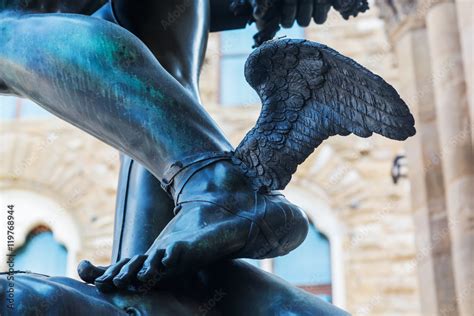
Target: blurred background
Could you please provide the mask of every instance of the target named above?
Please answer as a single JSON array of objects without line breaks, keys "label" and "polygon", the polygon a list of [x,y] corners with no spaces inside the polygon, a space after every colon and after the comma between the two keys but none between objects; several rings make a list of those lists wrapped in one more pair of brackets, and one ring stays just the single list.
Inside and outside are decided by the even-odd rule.
[{"label": "blurred background", "polygon": [[[252,263],[357,315],[474,315],[474,197],[473,121],[474,115],[472,60],[474,3],[470,0],[443,1],[377,0],[366,13],[346,21],[333,12],[323,26],[295,27],[281,31],[278,35],[322,42],[361,63],[396,87],[415,115],[418,135],[403,143],[380,138],[334,137],[323,143],[300,168],[285,193],[291,201],[303,207],[311,222],[310,233],[302,246],[286,256]],[[15,203],[15,268],[53,275],[65,275],[77,278],[76,267],[79,261],[86,258],[97,264],[110,264],[119,156],[114,149],[62,121],[25,99],[0,96],[0,174],[1,206]],[[203,103],[231,140],[236,145],[253,125],[259,112],[259,101],[243,77],[243,66],[253,43],[254,26],[246,29],[211,35],[200,85]],[[6,217],[1,216],[0,234],[6,236]],[[0,247],[0,257],[8,251],[3,243]],[[8,268],[2,259],[0,271]]]}]

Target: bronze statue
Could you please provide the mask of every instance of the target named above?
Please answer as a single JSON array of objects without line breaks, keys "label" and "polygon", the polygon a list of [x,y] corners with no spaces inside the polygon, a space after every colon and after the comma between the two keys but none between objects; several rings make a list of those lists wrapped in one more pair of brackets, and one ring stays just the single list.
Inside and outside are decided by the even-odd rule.
[{"label": "bronze statue", "polygon": [[[291,26],[295,20],[302,26],[307,26],[312,19],[323,24],[331,5],[346,18],[368,9],[364,0],[311,1],[245,0],[232,2],[213,0],[185,1],[187,8],[174,26],[164,27],[157,22],[177,5],[176,1],[145,1],[115,0],[100,7],[102,1],[46,1],[42,3],[7,0],[0,4],[0,92],[31,98],[44,108],[123,152],[117,209],[113,264],[107,268],[97,267],[86,261],[80,264],[79,273],[84,281],[94,284],[102,293],[83,283],[65,278],[48,278],[32,275],[18,276],[21,298],[32,297],[41,302],[48,302],[47,291],[64,293],[68,297],[59,304],[45,304],[58,315],[73,307],[78,316],[93,310],[102,313],[177,314],[203,313],[198,309],[220,288],[226,294],[219,306],[205,313],[212,314],[258,314],[338,315],[343,313],[312,296],[233,258],[266,258],[284,255],[298,246],[306,237],[307,221],[302,210],[288,201],[277,191],[285,187],[299,164],[325,139],[335,134],[367,137],[376,132],[390,138],[402,140],[414,134],[414,121],[407,107],[392,87],[363,67],[323,45],[306,41],[286,39],[270,41],[280,26]],[[262,112],[255,126],[235,150],[200,104],[197,84],[209,30],[218,31],[245,26],[249,19],[257,24],[259,31],[255,37],[256,49],[247,60],[245,77],[262,99]],[[268,295],[255,294],[251,288],[265,290]],[[169,303],[168,296],[181,302]]]}]

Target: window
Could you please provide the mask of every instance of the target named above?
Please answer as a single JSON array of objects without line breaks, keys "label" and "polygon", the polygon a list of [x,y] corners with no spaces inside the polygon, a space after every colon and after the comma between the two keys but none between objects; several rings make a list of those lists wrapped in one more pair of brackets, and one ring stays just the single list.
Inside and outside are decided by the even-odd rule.
[{"label": "window", "polygon": [[[268,259],[270,262],[270,272],[307,291],[312,293],[329,302],[332,302],[331,256],[330,249],[330,243],[326,236],[319,232],[312,223],[310,225],[308,235],[304,242],[296,249],[285,256]],[[246,260],[254,265],[258,266],[261,261],[257,260]]]},{"label": "window", "polygon": [[30,232],[23,246],[19,248],[15,251],[15,270],[29,271],[44,274],[51,276],[66,276],[67,260],[67,252],[66,248],[55,240],[52,232],[46,226],[39,226]]},{"label": "window", "polygon": [[33,102],[29,100],[11,96],[0,96],[0,119],[3,120],[24,119],[41,118],[46,118],[51,116],[52,114],[42,108]]},{"label": "window", "polygon": [[302,288],[330,302],[332,301],[331,296],[331,268],[330,245],[329,240],[322,234],[311,224],[309,230],[306,240],[296,249],[287,255],[273,259],[273,273]]},{"label": "window", "polygon": [[[244,73],[244,68],[245,62],[248,56],[252,51],[252,47],[254,43],[253,36],[257,32],[255,24],[253,24],[244,29],[221,32],[220,89],[220,103],[224,106],[239,106],[259,103],[259,99],[256,93],[248,84],[245,80]],[[282,29],[277,33],[276,37],[287,36],[293,38],[304,38],[304,29],[298,26],[295,26],[289,29]]]}]

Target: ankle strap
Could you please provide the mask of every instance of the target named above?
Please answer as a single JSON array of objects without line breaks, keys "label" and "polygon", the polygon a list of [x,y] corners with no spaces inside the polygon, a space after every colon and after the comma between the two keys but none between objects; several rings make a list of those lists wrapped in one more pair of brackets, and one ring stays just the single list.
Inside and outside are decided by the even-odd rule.
[{"label": "ankle strap", "polygon": [[[207,166],[215,162],[222,160],[228,160],[232,159],[233,153],[225,151],[227,152],[207,152],[201,153],[194,155],[189,156],[181,160],[175,162],[171,164],[167,167],[165,172],[161,181],[161,187],[171,196],[176,199],[175,194],[180,192],[182,188],[187,181],[194,173]],[[193,165],[192,171],[188,172],[180,182],[180,188],[177,188],[173,185],[175,181],[176,176],[182,172],[183,170],[187,169]]]}]

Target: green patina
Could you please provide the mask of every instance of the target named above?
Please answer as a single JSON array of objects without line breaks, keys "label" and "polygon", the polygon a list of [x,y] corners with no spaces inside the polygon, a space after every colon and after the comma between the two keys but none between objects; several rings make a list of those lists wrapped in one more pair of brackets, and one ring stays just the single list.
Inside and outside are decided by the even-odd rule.
[{"label": "green patina", "polygon": [[[130,45],[130,39],[122,35],[117,35],[116,30],[112,30],[113,26],[100,22],[104,27],[102,31],[89,27],[81,29],[67,20],[71,24],[61,23],[62,31],[50,34],[46,40],[41,42],[41,47],[37,47],[38,52],[45,58],[52,56],[57,60],[67,61],[64,65],[64,73],[73,73],[77,77],[87,78],[90,87],[95,89],[111,82],[115,82],[120,85],[126,86],[128,91],[133,89],[139,94],[147,95],[159,102],[165,101],[165,97],[161,91],[154,87],[151,81],[147,82],[141,79],[143,75],[139,77],[141,53],[136,45]],[[23,55],[30,67],[37,67],[32,63],[38,58],[30,59],[31,51],[25,51]],[[36,39],[27,36],[22,44],[30,48],[32,44],[26,45],[27,41]],[[135,66],[137,71],[132,71],[128,71]],[[64,43],[75,43],[75,45],[64,45]],[[105,80],[108,76],[109,80]],[[106,89],[111,87],[104,87]]]},{"label": "green patina", "polygon": [[[100,95],[107,103],[89,104],[82,99],[67,101],[82,104],[76,111],[88,113],[92,106],[120,107],[123,112],[123,119],[132,121],[139,125],[141,130],[152,131],[151,136],[155,141],[188,147],[195,147],[196,137],[192,129],[183,131],[180,124],[181,110],[176,109],[183,108],[160,88],[159,74],[161,70],[158,64],[154,67],[149,67],[157,61],[149,60],[143,45],[128,33],[124,33],[111,24],[96,20],[81,18],[76,15],[64,15],[60,17],[49,15],[47,22],[43,22],[46,14],[28,16],[28,22],[21,18],[21,24],[13,22],[0,23],[2,34],[21,32],[24,36],[14,37],[14,41],[2,41],[6,49],[2,49],[2,42],[0,46],[1,54],[9,64],[21,72],[10,72],[9,82],[26,83],[20,73],[28,72],[36,74],[36,78],[42,78],[52,86],[56,85],[60,87],[67,86],[63,91],[70,91],[62,97],[69,98],[78,93],[85,95]],[[43,93],[39,101],[47,108],[54,108],[57,99],[55,92],[49,97]],[[162,135],[180,135],[184,137],[163,140]],[[27,84],[34,90],[36,85]],[[28,91],[32,95],[39,91]]]}]

